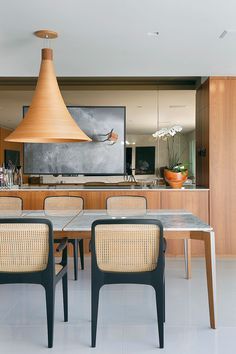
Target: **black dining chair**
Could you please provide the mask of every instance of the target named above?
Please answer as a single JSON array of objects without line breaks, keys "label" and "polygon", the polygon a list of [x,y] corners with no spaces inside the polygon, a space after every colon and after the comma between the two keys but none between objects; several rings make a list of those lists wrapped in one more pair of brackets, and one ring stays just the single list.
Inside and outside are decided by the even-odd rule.
[{"label": "black dining chair", "polygon": [[92,240],[91,244],[92,260],[92,276],[91,281],[92,293],[91,306],[92,304],[91,343],[92,347],[96,346],[97,319],[98,315],[99,292],[101,287],[106,284],[131,283],[150,285],[155,289],[159,336],[159,341],[160,349],[164,347],[165,296],[165,284],[164,279],[165,257],[165,242],[163,236],[163,226],[159,220],[149,219],[141,219],[134,218],[130,219],[117,219],[97,220],[92,223]]},{"label": "black dining chair", "polygon": [[55,265],[53,250],[53,229],[52,224],[48,219],[26,218],[10,218],[8,219],[0,219],[0,284],[23,283],[39,284],[44,287],[46,295],[47,323],[48,335],[48,347],[53,348],[54,317],[55,297],[55,286],[62,278],[63,292],[64,322],[68,322],[68,294],[67,261],[67,238],[62,239],[57,248],[57,252],[62,252],[61,262]]}]

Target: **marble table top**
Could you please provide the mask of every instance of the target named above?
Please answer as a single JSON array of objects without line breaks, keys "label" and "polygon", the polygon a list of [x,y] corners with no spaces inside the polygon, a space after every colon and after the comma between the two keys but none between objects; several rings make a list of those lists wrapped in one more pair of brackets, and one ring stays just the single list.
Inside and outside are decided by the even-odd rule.
[{"label": "marble table top", "polygon": [[74,217],[78,215],[79,213],[75,211],[60,210],[60,211],[51,210],[47,211],[41,210],[25,210],[21,211],[3,211],[5,212],[0,211],[0,219],[7,218],[44,218],[49,220],[52,222],[54,231],[63,231],[64,228],[72,221]]},{"label": "marble table top", "polygon": [[202,221],[191,213],[184,210],[148,210],[145,212],[137,214],[137,209],[135,209],[136,215],[132,214],[132,210],[128,210],[116,211],[109,212],[105,210],[84,210],[71,221],[64,229],[64,231],[90,231],[93,221],[100,219],[126,219],[130,218],[153,219],[157,219],[161,221],[163,225],[165,231],[205,231],[207,232],[212,231],[212,227],[206,223]]},{"label": "marble table top", "polygon": [[114,210],[110,211],[104,210],[84,210],[80,212],[64,210],[50,210],[46,211],[42,210],[5,211],[1,211],[0,218],[46,218],[52,222],[54,231],[90,231],[93,221],[100,219],[126,219],[130,218],[153,219],[157,219],[161,221],[165,231],[211,231],[212,227],[199,219],[190,212],[183,210],[162,210],[164,209],[158,210],[153,209],[147,210],[130,209],[128,210]]}]

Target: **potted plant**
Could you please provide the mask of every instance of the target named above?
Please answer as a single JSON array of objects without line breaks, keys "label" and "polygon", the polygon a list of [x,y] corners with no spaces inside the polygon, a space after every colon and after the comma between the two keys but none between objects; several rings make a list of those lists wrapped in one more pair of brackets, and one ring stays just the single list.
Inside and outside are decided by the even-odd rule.
[{"label": "potted plant", "polygon": [[164,177],[167,183],[173,188],[181,188],[183,184],[187,179],[188,175],[188,170],[184,164],[180,160],[182,156],[183,152],[176,151],[175,138],[182,130],[182,126],[177,125],[170,128],[163,128],[154,133],[153,137],[161,139],[167,142],[168,158],[169,162],[168,166],[165,167],[164,172]]}]

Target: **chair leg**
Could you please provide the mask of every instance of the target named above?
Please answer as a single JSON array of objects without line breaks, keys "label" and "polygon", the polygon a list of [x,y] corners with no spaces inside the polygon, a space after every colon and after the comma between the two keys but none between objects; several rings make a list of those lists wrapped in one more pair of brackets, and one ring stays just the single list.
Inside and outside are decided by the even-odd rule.
[{"label": "chair leg", "polygon": [[186,279],[190,279],[191,277],[191,240],[189,239],[184,239],[184,251],[185,269]]},{"label": "chair leg", "polygon": [[81,269],[84,270],[84,244],[83,239],[80,239],[79,242],[79,249],[80,255]]},{"label": "chair leg", "polygon": [[72,241],[71,239],[71,242],[73,246],[74,263],[74,280],[77,280],[78,278],[78,241],[77,239],[73,239]]},{"label": "chair leg", "polygon": [[100,287],[92,284],[92,306],[91,311],[92,315],[91,330],[91,337],[92,341],[91,346],[94,347],[96,346],[96,342],[97,324],[98,313],[99,295]]},{"label": "chair leg", "polygon": [[46,285],[45,287],[46,297],[46,301],[47,317],[47,321],[48,341],[48,348],[52,348],[53,347],[53,343],[54,325],[54,318],[55,298],[55,289],[54,285]]},{"label": "chair leg", "polygon": [[156,298],[157,316],[158,323],[159,339],[159,344],[160,348],[164,348],[164,305],[163,292],[164,294],[163,286],[159,286],[158,288],[155,288]]},{"label": "chair leg", "polygon": [[63,296],[63,301],[64,317],[64,322],[68,322],[68,275],[67,273],[63,276],[62,280]]},{"label": "chair leg", "polygon": [[165,324],[166,313],[165,298],[165,277],[163,280],[163,321]]}]

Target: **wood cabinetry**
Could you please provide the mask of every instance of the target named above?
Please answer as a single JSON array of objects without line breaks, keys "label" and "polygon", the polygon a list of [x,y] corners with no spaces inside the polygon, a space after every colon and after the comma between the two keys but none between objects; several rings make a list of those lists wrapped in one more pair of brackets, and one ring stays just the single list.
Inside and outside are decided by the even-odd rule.
[{"label": "wood cabinetry", "polygon": [[113,190],[109,191],[100,189],[102,190],[42,190],[26,190],[28,191],[21,190],[1,191],[0,195],[5,196],[20,196],[23,200],[23,210],[32,210],[43,209],[44,205],[44,199],[49,196],[81,196],[84,200],[84,209],[106,209],[106,199],[111,196],[118,195],[131,195],[142,196],[146,197],[147,201],[147,207],[150,209],[161,209],[161,204],[160,197],[161,199],[160,191],[142,190]]},{"label": "wood cabinetry", "polygon": [[[235,186],[236,166],[236,77],[210,77],[199,89],[197,95],[197,111],[196,121],[200,122],[196,128],[197,145],[202,143],[200,136],[204,131],[205,140],[209,145],[207,152],[207,158],[201,157],[197,154],[197,179],[198,183],[210,187],[210,204],[209,220],[215,231],[216,237],[216,250],[217,254],[226,255],[236,255],[235,219],[236,213],[236,190]],[[206,176],[210,176],[208,185],[207,180]]]}]

